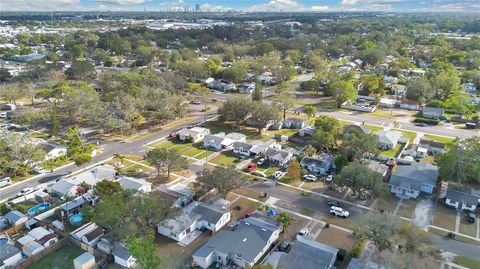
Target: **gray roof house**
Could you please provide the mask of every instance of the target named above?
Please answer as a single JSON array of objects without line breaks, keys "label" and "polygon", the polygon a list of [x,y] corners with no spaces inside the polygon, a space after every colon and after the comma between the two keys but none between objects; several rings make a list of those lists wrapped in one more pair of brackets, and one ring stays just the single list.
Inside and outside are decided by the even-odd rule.
[{"label": "gray roof house", "polygon": [[295,129],[300,129],[304,128],[306,124],[306,120],[298,118],[288,118],[282,122],[282,128]]},{"label": "gray roof house", "polygon": [[230,262],[241,267],[252,266],[257,263],[260,259],[268,250],[273,243],[277,240],[282,228],[281,223],[276,223],[268,222],[260,218],[252,217],[240,220],[238,224],[234,230],[222,230],[215,235],[205,244],[192,255],[193,260],[195,264],[202,268],[208,268],[215,263],[226,265]]},{"label": "gray roof house", "polygon": [[304,269],[333,269],[337,257],[338,249],[303,237],[297,237],[296,241],[293,242],[293,245],[288,253],[277,251],[273,252],[266,260],[264,263],[272,265],[274,269],[280,268],[285,269],[295,269],[299,268]]},{"label": "gray roof house", "polygon": [[0,247],[0,268],[14,268],[22,259],[22,254],[20,250],[16,247],[8,243],[6,243],[6,244]]},{"label": "gray roof house", "polygon": [[368,128],[363,126],[363,125],[350,124],[343,126],[343,134],[345,134],[349,133],[353,131],[355,131],[366,134],[370,133],[372,131]]},{"label": "gray roof house", "polygon": [[419,163],[415,162],[410,165],[400,165],[395,168],[389,182],[391,188],[391,192],[396,194],[397,197],[404,199],[413,198],[417,198],[421,192],[431,194],[437,182],[439,173],[437,166],[427,163]]},{"label": "gray roof house", "polygon": [[425,107],[422,111],[422,116],[426,118],[437,119],[441,118],[443,115],[444,117],[445,109],[443,108],[429,107]]},{"label": "gray roof house", "polygon": [[175,218],[163,220],[157,227],[158,233],[174,240],[178,241],[183,245],[188,245],[201,234],[201,231],[207,229],[214,233],[218,231],[226,224],[230,221],[230,211],[213,205],[207,205],[203,203],[196,202],[185,208],[181,214]]},{"label": "gray roof house", "polygon": [[19,225],[25,223],[28,219],[28,217],[24,214],[22,212],[15,210],[11,210],[13,211],[9,211],[5,216],[6,219],[9,224],[13,226]]},{"label": "gray roof house", "polygon": [[322,175],[328,173],[328,172],[332,166],[333,162],[333,160],[332,156],[328,155],[324,155],[318,158],[306,157],[305,157],[301,160],[300,165],[303,169],[307,169],[308,171],[316,174],[320,174]]},{"label": "gray roof house", "polygon": [[282,166],[286,164],[292,159],[295,154],[295,151],[291,150],[284,150],[271,148],[267,148],[265,155],[266,159],[273,165],[275,165]]},{"label": "gray roof house", "polygon": [[449,188],[446,193],[445,199],[445,203],[449,206],[458,209],[464,210],[468,210],[474,213],[476,209],[480,203],[480,196],[473,194],[472,193],[468,191],[466,192],[458,190],[451,189]]},{"label": "gray roof house", "polygon": [[382,130],[384,131],[380,131],[376,132],[377,136],[378,136],[379,146],[383,149],[393,149],[398,143],[402,135],[402,133],[398,131],[386,130]]},{"label": "gray roof house", "polygon": [[125,268],[134,268],[136,265],[136,261],[134,257],[129,253],[128,249],[125,244],[118,242],[113,247],[113,254],[115,263],[119,264]]}]

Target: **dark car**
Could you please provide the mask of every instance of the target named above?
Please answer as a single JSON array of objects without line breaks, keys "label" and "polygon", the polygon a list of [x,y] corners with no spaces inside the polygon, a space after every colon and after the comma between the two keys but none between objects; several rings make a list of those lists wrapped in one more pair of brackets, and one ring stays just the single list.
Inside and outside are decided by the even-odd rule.
[{"label": "dark car", "polygon": [[278,250],[284,252],[288,252],[292,244],[290,241],[284,241],[278,245]]},{"label": "dark car", "polygon": [[428,125],[424,123],[417,123],[414,125],[421,127],[425,127]]},{"label": "dark car", "polygon": [[476,217],[474,213],[469,213],[468,212],[466,221],[470,223],[475,223],[475,221]]},{"label": "dark car", "polygon": [[341,207],[341,203],[335,200],[330,200],[332,201],[328,201],[327,204],[330,208],[332,206]]}]

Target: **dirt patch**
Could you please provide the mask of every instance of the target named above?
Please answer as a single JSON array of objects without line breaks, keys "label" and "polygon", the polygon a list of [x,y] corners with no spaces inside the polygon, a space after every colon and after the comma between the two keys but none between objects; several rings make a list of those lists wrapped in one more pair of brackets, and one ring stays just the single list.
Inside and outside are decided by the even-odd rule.
[{"label": "dirt patch", "polygon": [[255,210],[257,207],[257,203],[254,202],[244,198],[239,198],[237,201],[230,206],[231,214],[231,219],[234,220],[238,220],[244,218],[247,212],[251,210]]},{"label": "dirt patch", "polygon": [[158,256],[162,257],[163,262],[161,268],[190,268],[191,255],[210,239],[211,236],[205,231],[201,236],[194,240],[191,244],[183,247],[177,244],[177,242],[157,233],[156,236],[156,240],[157,248],[156,252]]},{"label": "dirt patch", "polygon": [[316,241],[342,249],[349,251],[351,250],[355,242],[355,240],[351,234],[339,229],[333,228],[329,227],[331,228],[324,228],[317,238],[316,237]]},{"label": "dirt patch", "polygon": [[309,221],[303,218],[299,218],[295,216],[292,216],[292,221],[288,228],[284,230],[284,232],[280,235],[280,239],[278,240],[286,240],[293,241],[295,238],[297,233],[303,228],[307,225],[308,222]]},{"label": "dirt patch", "polygon": [[454,230],[455,226],[456,218],[456,211],[453,209],[448,208],[445,206],[441,204],[437,204],[434,217],[433,224],[440,227],[451,230]]}]

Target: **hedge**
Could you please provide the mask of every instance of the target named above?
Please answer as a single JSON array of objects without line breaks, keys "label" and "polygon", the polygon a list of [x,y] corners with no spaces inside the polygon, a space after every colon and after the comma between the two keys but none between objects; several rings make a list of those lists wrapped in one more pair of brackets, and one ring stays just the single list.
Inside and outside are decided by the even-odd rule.
[{"label": "hedge", "polygon": [[439,120],[435,119],[432,119],[420,117],[421,118],[416,118],[414,121],[414,122],[419,123],[423,123],[431,125],[437,125],[439,124]]}]

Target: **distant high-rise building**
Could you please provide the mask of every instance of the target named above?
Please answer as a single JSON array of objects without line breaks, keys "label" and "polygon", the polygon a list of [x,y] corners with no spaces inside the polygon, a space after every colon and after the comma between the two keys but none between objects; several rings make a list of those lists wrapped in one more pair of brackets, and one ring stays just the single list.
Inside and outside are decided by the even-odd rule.
[{"label": "distant high-rise building", "polygon": [[195,11],[199,12],[200,10],[200,4],[197,3],[195,6]]}]

